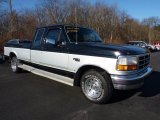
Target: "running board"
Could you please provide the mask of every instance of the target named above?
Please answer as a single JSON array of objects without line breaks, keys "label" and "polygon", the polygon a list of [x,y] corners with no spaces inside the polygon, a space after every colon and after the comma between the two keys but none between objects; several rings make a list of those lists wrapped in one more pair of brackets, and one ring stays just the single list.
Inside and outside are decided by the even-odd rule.
[{"label": "running board", "polygon": [[50,72],[46,72],[46,71],[35,68],[24,64],[23,65],[19,65],[18,67],[30,72],[34,73],[34,74],[42,76],[53,80],[59,82],[72,86],[73,86],[73,82],[74,80],[70,78],[55,74]]}]

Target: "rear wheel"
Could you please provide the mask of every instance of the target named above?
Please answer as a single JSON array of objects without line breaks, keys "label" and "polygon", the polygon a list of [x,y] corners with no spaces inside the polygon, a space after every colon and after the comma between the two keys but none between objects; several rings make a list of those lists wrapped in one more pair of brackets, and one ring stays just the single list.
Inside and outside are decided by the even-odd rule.
[{"label": "rear wheel", "polygon": [[13,72],[17,73],[21,71],[21,69],[19,67],[18,69],[19,61],[16,56],[15,56],[11,58],[11,68]]},{"label": "rear wheel", "polygon": [[82,76],[81,81],[81,88],[83,93],[86,97],[86,98],[95,103],[106,103],[111,99],[113,92],[113,86],[111,81],[109,75],[108,75],[104,72],[100,72],[96,70],[90,70],[88,71]]},{"label": "rear wheel", "polygon": [[2,55],[2,60],[5,61],[5,57],[6,56]]}]

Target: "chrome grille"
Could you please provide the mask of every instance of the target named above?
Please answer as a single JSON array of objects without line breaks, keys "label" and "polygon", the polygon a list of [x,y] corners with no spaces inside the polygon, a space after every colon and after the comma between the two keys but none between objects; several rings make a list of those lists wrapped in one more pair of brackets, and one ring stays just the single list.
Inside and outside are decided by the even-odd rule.
[{"label": "chrome grille", "polygon": [[150,55],[149,54],[145,55],[139,56],[138,60],[139,58],[139,63],[138,68],[140,69],[144,68],[148,66],[150,62]]}]

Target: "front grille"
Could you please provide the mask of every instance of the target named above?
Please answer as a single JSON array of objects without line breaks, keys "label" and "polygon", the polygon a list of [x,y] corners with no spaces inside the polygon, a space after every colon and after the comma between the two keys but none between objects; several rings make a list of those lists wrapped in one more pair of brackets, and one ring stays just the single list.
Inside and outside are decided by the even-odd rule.
[{"label": "front grille", "polygon": [[148,66],[150,62],[150,55],[149,54],[140,56],[139,57],[138,60],[139,58],[138,64],[139,62],[138,67],[140,69],[144,68]]}]

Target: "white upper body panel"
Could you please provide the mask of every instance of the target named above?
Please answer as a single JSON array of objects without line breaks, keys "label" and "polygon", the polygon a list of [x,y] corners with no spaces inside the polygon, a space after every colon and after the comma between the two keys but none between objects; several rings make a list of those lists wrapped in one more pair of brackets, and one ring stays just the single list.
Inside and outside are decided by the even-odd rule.
[{"label": "white upper body panel", "polygon": [[[113,58],[101,57],[92,56],[84,55],[80,55],[64,53],[50,52],[34,50],[19,48],[5,47],[5,55],[9,56],[10,51],[11,52],[15,53],[18,58],[19,59],[29,61],[33,63],[34,63],[46,66],[51,67],[76,73],[79,69],[80,68],[84,66],[89,65],[95,66],[103,69],[110,74],[112,73],[112,74],[116,73],[116,65],[117,59]],[[79,60],[80,61],[76,61],[73,59],[78,58]]]}]

